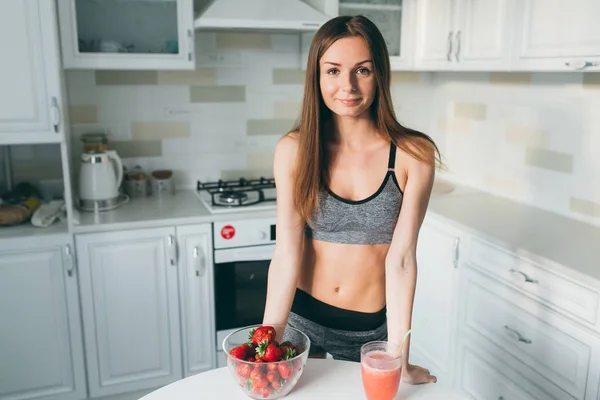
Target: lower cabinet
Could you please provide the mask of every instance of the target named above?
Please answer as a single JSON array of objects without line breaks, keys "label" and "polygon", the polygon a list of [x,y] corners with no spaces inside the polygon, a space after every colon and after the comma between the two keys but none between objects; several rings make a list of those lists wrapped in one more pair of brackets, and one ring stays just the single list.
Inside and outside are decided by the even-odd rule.
[{"label": "lower cabinet", "polygon": [[411,343],[410,362],[425,367],[438,378],[438,382],[449,385],[454,379],[453,360],[455,356],[457,293],[461,239],[461,232],[433,219],[428,217],[424,222],[419,235],[417,250],[417,263],[418,273],[413,312],[412,325],[415,329],[411,336]]},{"label": "lower cabinet", "polygon": [[0,400],[28,400],[33,399],[56,400],[77,400],[87,398],[76,268],[74,262],[72,237],[68,235],[49,236],[31,238],[7,239],[0,240]]},{"label": "lower cabinet", "polygon": [[79,262],[81,298],[90,397],[95,398],[160,387],[185,377],[214,368],[215,364],[215,342],[213,288],[212,235],[211,224],[195,225],[85,234],[76,235],[77,257]]}]

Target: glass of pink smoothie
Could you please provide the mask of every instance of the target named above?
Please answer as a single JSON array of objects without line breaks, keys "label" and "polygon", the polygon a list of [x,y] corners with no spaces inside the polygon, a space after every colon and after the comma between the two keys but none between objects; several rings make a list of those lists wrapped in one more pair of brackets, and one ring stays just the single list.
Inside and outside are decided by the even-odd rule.
[{"label": "glass of pink smoothie", "polygon": [[396,398],[401,378],[402,366],[402,354],[399,350],[399,346],[385,341],[375,341],[364,344],[361,348],[361,369],[363,385],[367,400],[392,400]]}]

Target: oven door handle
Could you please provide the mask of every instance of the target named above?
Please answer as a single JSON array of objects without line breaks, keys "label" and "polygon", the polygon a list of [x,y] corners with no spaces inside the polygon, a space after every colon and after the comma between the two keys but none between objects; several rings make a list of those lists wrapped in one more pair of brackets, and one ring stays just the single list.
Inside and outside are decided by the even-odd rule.
[{"label": "oven door handle", "polygon": [[275,249],[275,244],[268,245],[254,246],[241,248],[219,249],[214,251],[215,264],[234,262],[257,261],[266,261],[271,260]]}]

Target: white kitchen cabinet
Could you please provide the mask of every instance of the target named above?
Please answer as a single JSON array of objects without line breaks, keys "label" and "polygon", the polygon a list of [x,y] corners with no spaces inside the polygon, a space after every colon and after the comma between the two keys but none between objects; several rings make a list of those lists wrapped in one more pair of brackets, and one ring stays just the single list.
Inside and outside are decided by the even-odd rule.
[{"label": "white kitchen cabinet", "polygon": [[[465,390],[477,393],[493,393],[482,386],[482,379],[472,379],[468,360],[472,351],[502,374],[513,374],[512,379],[523,387],[538,387],[541,391],[533,397],[542,400],[552,399],[563,400],[597,400],[600,377],[600,338],[563,317],[488,275],[477,271],[467,266],[461,271],[459,325],[459,365],[457,369],[461,375],[461,384]],[[495,398],[499,395],[511,398],[512,392],[501,393],[497,391],[491,396],[474,395],[476,399]]]},{"label": "white kitchen cabinet", "polygon": [[600,25],[597,20],[600,13],[600,3],[596,0],[582,0],[574,4],[560,0],[520,0],[516,10],[516,30],[513,54],[513,69],[518,70],[547,71],[571,71],[575,70],[590,71],[600,71]]},{"label": "white kitchen cabinet", "polygon": [[339,15],[363,15],[371,20],[378,28],[381,32],[385,40],[390,57],[390,65],[392,70],[403,70],[412,69],[413,65],[414,27],[414,18],[415,0],[339,0]]},{"label": "white kitchen cabinet", "polygon": [[153,228],[149,229],[86,234],[76,235],[77,256],[80,272],[80,285],[89,390],[91,398],[162,386],[181,378],[182,374],[176,241],[174,228]]},{"label": "white kitchen cabinet", "polygon": [[416,70],[481,70],[485,71],[502,70],[509,70],[513,28],[513,0],[420,0],[417,7],[415,65]]},{"label": "white kitchen cabinet", "polygon": [[74,263],[72,237],[68,235],[50,235],[42,237],[0,240],[0,348],[0,400],[42,399],[47,400],[77,400],[86,398],[86,387],[77,280],[77,270]]},{"label": "white kitchen cabinet", "polygon": [[0,1],[0,50],[2,54],[0,65],[0,144],[51,143],[59,143],[64,137],[63,104],[61,95],[60,64],[55,2],[46,0]]},{"label": "white kitchen cabinet", "polygon": [[191,70],[195,68],[193,0],[58,0],[63,61],[64,69],[74,69]]},{"label": "white kitchen cabinet", "polygon": [[[455,355],[457,295],[457,288],[460,263],[461,239],[462,233],[432,218],[427,216],[420,231],[417,247],[417,260],[418,276],[413,309],[412,326],[416,328],[411,335],[411,362],[415,363],[429,369],[437,377],[439,382],[445,384],[452,384],[454,380],[453,360]],[[425,325],[419,325],[425,320]]]},{"label": "white kitchen cabinet", "polygon": [[212,369],[216,367],[214,297],[213,288],[214,284],[213,271],[212,242],[212,234],[211,223],[202,225],[182,226],[177,227],[177,240],[179,251],[179,277],[182,333],[183,359],[183,373],[185,377]]}]

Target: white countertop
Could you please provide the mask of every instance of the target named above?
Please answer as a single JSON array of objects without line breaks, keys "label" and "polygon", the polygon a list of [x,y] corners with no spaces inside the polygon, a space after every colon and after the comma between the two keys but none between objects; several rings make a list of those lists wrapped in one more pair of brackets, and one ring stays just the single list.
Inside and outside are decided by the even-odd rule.
[{"label": "white countertop", "polygon": [[[516,202],[474,189],[458,185],[450,194],[442,194],[444,181],[440,180],[440,194],[434,188],[427,214],[441,218],[460,229],[483,237],[488,241],[535,260],[540,259],[557,263],[562,272],[570,274],[577,279],[592,277],[600,286],[600,228],[528,205]],[[206,223],[221,221],[269,217],[275,217],[275,211],[236,212],[235,214],[211,214],[199,200],[194,190],[182,190],[171,196],[138,198],[131,199],[128,203],[115,210],[98,214],[79,212],[79,224],[74,227],[74,233],[78,233]]]},{"label": "white countertop", "polygon": [[[315,359],[308,359],[305,369],[297,384],[285,398],[290,400],[315,399],[330,399],[361,400],[365,399],[362,383],[360,364],[352,362]],[[230,371],[225,367],[198,374],[173,383],[144,396],[139,400],[195,400],[199,399],[208,400],[245,400],[249,399],[238,386],[237,382],[233,378]],[[401,384],[397,399],[408,400],[468,400],[464,396],[438,384],[432,384],[413,386]]]}]

